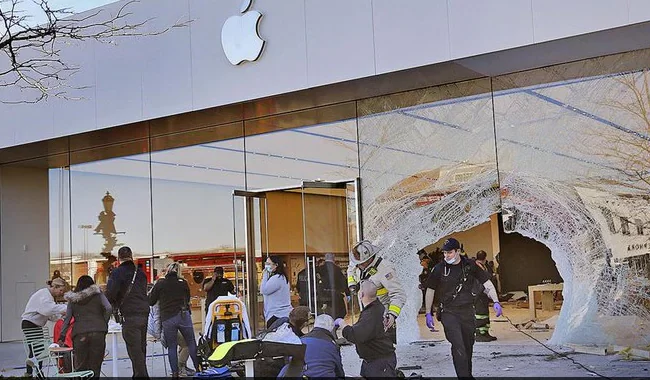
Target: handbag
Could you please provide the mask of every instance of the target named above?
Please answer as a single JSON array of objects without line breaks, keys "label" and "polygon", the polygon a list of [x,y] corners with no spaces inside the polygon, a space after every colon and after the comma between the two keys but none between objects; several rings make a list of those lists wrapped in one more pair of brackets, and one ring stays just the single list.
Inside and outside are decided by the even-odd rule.
[{"label": "handbag", "polygon": [[136,266],[133,276],[132,280],[120,303],[116,309],[115,315],[114,315],[116,323],[121,324],[125,323],[124,322],[124,318],[121,311],[121,305],[122,307],[124,301],[131,291],[135,281],[138,270]]}]

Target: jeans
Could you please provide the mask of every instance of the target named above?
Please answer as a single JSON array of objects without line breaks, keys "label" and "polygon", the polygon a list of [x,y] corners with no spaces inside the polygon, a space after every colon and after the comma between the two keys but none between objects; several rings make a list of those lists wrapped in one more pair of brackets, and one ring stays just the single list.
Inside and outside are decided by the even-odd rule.
[{"label": "jeans", "polygon": [[187,343],[189,354],[192,359],[196,371],[199,371],[200,363],[197,356],[195,335],[191,315],[189,311],[180,311],[177,315],[161,322],[168,351],[168,356],[172,373],[176,375],[179,371],[178,360],[178,339],[177,335],[179,331]]},{"label": "jeans", "polygon": [[389,377],[394,378],[397,376],[396,369],[397,360],[394,352],[389,356],[369,361],[363,360],[360,373],[360,376],[367,378],[384,377]]},{"label": "jeans", "polygon": [[475,339],[475,313],[473,305],[462,309],[453,311],[446,309],[441,313],[441,321],[443,325],[446,338],[452,345],[451,350],[454,366],[458,378],[472,378],[472,364],[473,346]]},{"label": "jeans", "polygon": [[106,345],[106,332],[89,332],[76,335],[73,339],[73,344],[75,356],[75,371],[88,370],[92,370],[94,374],[93,378],[99,378],[101,373],[101,367],[103,362]]},{"label": "jeans", "polygon": [[146,353],[147,343],[146,339],[147,333],[147,327],[146,323],[142,325],[136,324],[124,324],[122,327],[122,333],[126,346],[128,355],[132,363],[133,371],[133,378],[149,378],[146,365]]}]

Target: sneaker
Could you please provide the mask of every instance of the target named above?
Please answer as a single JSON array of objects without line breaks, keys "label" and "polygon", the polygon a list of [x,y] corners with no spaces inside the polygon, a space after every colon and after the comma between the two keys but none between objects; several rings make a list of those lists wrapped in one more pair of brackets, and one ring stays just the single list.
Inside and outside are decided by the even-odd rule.
[{"label": "sneaker", "polygon": [[488,336],[491,340],[492,341],[498,340],[497,339],[497,337],[489,335],[489,334],[488,332]]},{"label": "sneaker", "polygon": [[34,357],[30,357],[26,359],[26,366],[33,367],[35,368],[38,364],[38,360]]}]

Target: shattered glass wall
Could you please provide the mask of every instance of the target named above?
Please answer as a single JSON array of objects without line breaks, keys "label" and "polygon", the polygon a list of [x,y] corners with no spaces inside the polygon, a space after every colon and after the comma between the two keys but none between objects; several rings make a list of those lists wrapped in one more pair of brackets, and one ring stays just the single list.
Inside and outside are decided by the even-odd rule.
[{"label": "shattered glass wall", "polygon": [[[494,78],[495,123],[504,223],[507,228],[542,242],[551,249],[553,258],[564,281],[564,301],[552,342],[614,343],[646,346],[650,341],[650,282],[646,272],[650,229],[650,122],[648,118],[650,75],[644,68],[627,71],[634,62],[649,62],[647,51],[624,54]],[[547,82],[530,86],[533,81]]]},{"label": "shattered glass wall", "polygon": [[[503,212],[505,232],[517,232],[548,245],[564,282],[564,301],[552,340],[556,343],[610,343],[644,345],[650,344],[650,287],[649,283],[650,231],[650,73],[643,68],[650,60],[649,52],[641,51],[556,66],[504,76],[459,83],[358,101],[359,156],[363,199],[364,235],[382,247],[382,255],[393,262],[405,289],[416,289],[421,268],[415,255],[417,250],[451,233],[466,230],[488,220],[492,213]],[[408,292],[409,298],[397,326],[413,323],[421,303],[421,292]],[[419,338],[417,329],[400,328],[399,342],[412,341]]]},{"label": "shattered glass wall", "polygon": [[[415,252],[453,232],[465,230],[488,221],[491,214],[497,212],[499,202],[490,80],[482,79],[366,100],[359,102],[359,150],[362,184],[364,220],[364,237],[373,240],[382,248],[382,256],[393,262],[400,279],[406,289],[417,289],[420,265]],[[422,297],[420,292],[406,291],[410,296],[398,320],[399,342],[413,341],[418,338],[418,329],[403,328],[416,319]]]}]

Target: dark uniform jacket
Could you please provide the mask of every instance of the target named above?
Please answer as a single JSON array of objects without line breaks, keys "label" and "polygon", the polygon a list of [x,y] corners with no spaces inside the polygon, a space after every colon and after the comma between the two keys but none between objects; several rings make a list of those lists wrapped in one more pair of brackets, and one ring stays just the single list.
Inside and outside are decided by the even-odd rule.
[{"label": "dark uniform jacket", "polygon": [[[149,303],[147,295],[147,281],[145,273],[141,270],[137,269],[133,261],[125,261],[111,273],[107,285],[106,296],[113,306],[114,312],[119,307],[124,318],[124,324],[131,325],[146,325],[148,320],[149,310]],[[124,294],[126,293],[133,278],[134,270],[138,271],[132,288],[128,295],[124,299]]]},{"label": "dark uniform jacket", "polygon": [[[427,281],[426,287],[436,291],[436,298],[443,304],[443,308],[447,310],[470,308],[474,305],[475,297],[482,292],[482,284],[491,278],[489,273],[478,267],[474,260],[463,257],[461,257],[461,262],[455,265],[449,264],[443,261],[435,266]],[[462,284],[462,288],[457,292],[458,287]],[[464,277],[466,281],[462,281]]]},{"label": "dark uniform jacket", "polygon": [[355,344],[357,352],[360,358],[369,361],[390,356],[395,351],[391,337],[385,332],[383,322],[385,308],[379,300],[375,299],[362,310],[360,314],[359,319],[354,325],[345,327],[342,331],[343,337]]}]

